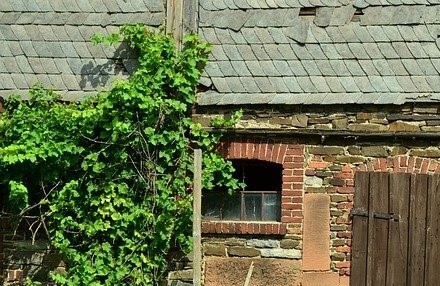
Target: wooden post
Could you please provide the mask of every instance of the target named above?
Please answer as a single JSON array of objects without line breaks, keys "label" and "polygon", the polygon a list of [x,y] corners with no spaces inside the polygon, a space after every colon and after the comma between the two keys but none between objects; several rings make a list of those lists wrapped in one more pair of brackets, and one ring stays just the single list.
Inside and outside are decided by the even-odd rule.
[{"label": "wooden post", "polygon": [[201,192],[202,186],[201,182],[202,170],[202,151],[199,149],[194,149],[194,178],[193,201],[193,285],[197,286],[201,286],[201,268],[202,264],[201,241]]},{"label": "wooden post", "polygon": [[166,32],[172,34],[174,39],[176,43],[176,47],[179,51],[182,47],[183,35],[183,9],[184,11],[183,4],[183,0],[167,0],[166,23]]}]

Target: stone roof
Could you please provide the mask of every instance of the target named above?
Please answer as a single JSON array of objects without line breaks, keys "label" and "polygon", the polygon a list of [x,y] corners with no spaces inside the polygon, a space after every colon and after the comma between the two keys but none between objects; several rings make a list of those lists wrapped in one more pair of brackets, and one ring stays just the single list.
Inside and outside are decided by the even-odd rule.
[{"label": "stone roof", "polygon": [[406,102],[430,102],[440,100],[440,39],[440,0],[264,0],[200,0],[199,15],[199,34],[214,46],[201,83],[209,90],[199,95],[199,105],[280,104],[402,104]]},{"label": "stone roof", "polygon": [[13,91],[24,94],[37,81],[62,93],[65,99],[75,99],[83,97],[90,93],[94,94],[102,86],[107,84],[116,76],[125,77],[132,69],[137,64],[124,45],[116,47],[93,46],[89,40],[95,32],[108,33],[116,32],[119,26],[126,23],[135,23],[142,22],[155,27],[159,26],[163,22],[165,15],[165,9],[163,0],[11,0],[0,0],[0,96],[6,96]]}]

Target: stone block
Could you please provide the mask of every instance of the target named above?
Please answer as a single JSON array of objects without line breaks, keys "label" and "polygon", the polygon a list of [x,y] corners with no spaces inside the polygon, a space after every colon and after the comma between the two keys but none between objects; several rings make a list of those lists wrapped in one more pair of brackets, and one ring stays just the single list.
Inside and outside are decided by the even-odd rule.
[{"label": "stone block", "polygon": [[440,157],[440,150],[437,148],[429,147],[431,148],[421,149],[416,149],[410,150],[409,155],[412,156],[424,157],[431,158],[436,158]]},{"label": "stone block", "polygon": [[293,249],[284,249],[278,248],[270,249],[272,248],[267,248],[265,249],[261,249],[261,255],[262,257],[271,258],[279,258],[296,259],[300,259],[301,257],[301,250]]},{"label": "stone block", "polygon": [[288,259],[273,259],[265,258],[261,259],[237,258],[230,258],[210,257],[205,260],[205,277],[204,286],[220,286],[243,285],[252,260],[254,263],[254,267],[249,285],[256,286],[278,285],[295,286],[300,286],[300,268],[301,266],[300,261]]},{"label": "stone block", "polygon": [[247,246],[251,246],[259,248],[276,248],[280,247],[280,241],[271,239],[251,239],[246,242]]},{"label": "stone block", "polygon": [[230,256],[247,257],[255,257],[260,256],[260,250],[258,250],[254,248],[237,246],[233,246],[228,248],[228,253]]},{"label": "stone block", "polygon": [[344,153],[344,149],[343,147],[325,146],[317,146],[315,147],[308,147],[308,152],[312,154],[323,155],[335,155],[342,154]]},{"label": "stone block", "polygon": [[204,245],[204,254],[207,256],[226,256],[226,249],[224,245],[218,244],[206,244],[208,245]]},{"label": "stone block", "polygon": [[280,241],[280,247],[284,249],[292,249],[296,248],[300,245],[300,241],[299,240],[289,239],[284,239]]},{"label": "stone block", "polygon": [[339,274],[334,272],[305,272],[303,275],[303,286],[339,286]]},{"label": "stone block", "polygon": [[385,147],[379,146],[369,146],[365,147],[362,147],[361,151],[362,155],[370,157],[384,157],[388,156],[388,151]]},{"label": "stone block", "polygon": [[380,124],[371,124],[366,123],[362,124],[349,124],[348,126],[348,130],[354,131],[373,132],[387,131],[388,127]]},{"label": "stone block", "polygon": [[419,123],[412,123],[400,121],[395,121],[389,125],[389,131],[394,132],[419,132],[420,130]]},{"label": "stone block", "polygon": [[329,223],[330,219],[330,197],[326,194],[306,194],[304,197],[304,223],[303,246],[303,270],[314,270],[321,271],[330,269],[330,256],[329,252],[330,238],[330,227]]}]

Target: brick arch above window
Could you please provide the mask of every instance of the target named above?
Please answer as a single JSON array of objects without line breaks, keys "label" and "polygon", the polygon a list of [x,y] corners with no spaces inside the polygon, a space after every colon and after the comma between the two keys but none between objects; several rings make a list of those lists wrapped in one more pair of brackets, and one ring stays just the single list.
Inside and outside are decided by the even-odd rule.
[{"label": "brick arch above window", "polygon": [[303,219],[303,191],[304,187],[303,182],[304,178],[305,150],[304,145],[294,142],[279,142],[262,138],[236,139],[231,138],[219,144],[219,152],[224,158],[231,159],[247,159],[258,160],[280,164],[284,167],[282,171],[281,210],[281,222],[248,222],[244,221],[236,222],[210,221],[203,221],[202,226],[202,232],[206,233],[239,234],[274,234],[283,235],[287,233],[294,234],[300,234],[300,225]]},{"label": "brick arch above window", "polygon": [[438,159],[426,158],[411,156],[392,156],[394,157],[382,158],[376,158],[368,162],[353,168],[354,172],[358,171],[381,172],[391,172],[406,173],[429,174],[440,174],[440,162]]},{"label": "brick arch above window", "polygon": [[[222,156],[228,159],[254,159],[276,163],[282,164],[289,159],[286,155],[289,148],[296,148],[303,145],[291,145],[283,143],[273,142],[267,140],[249,141],[230,141],[222,142],[220,146],[220,152]],[[300,154],[303,155],[303,149]]]}]

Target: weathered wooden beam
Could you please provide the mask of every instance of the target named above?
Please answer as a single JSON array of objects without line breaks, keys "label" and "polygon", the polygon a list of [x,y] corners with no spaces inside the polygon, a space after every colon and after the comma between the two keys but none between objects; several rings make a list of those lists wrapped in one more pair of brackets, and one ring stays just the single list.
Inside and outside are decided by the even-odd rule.
[{"label": "weathered wooden beam", "polygon": [[202,152],[199,148],[194,151],[194,177],[193,200],[193,285],[197,286],[201,285],[202,258],[201,243],[201,195],[202,185],[201,181],[202,173]]}]

